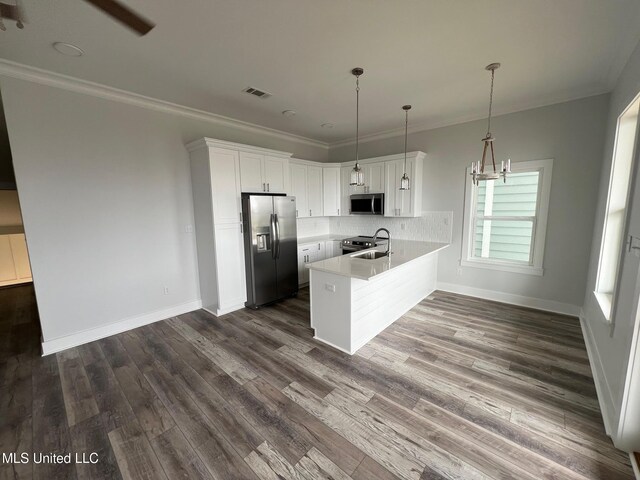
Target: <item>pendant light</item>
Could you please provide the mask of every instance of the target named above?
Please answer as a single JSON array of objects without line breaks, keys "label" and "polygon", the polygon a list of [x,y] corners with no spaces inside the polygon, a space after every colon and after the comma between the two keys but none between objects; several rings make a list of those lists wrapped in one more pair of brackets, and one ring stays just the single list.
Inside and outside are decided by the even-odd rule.
[{"label": "pendant light", "polygon": [[360,92],[359,83],[359,77],[365,72],[362,68],[357,67],[352,70],[352,74],[356,77],[356,146],[355,165],[350,174],[350,186],[365,186],[364,177],[364,173],[359,164],[359,90]]},{"label": "pendant light", "polygon": [[405,111],[405,133],[404,156],[404,172],[402,177],[401,177],[399,190],[410,190],[410,182],[409,178],[407,174],[407,150],[408,128],[408,116],[409,110],[413,107],[410,105],[405,105],[401,108]]},{"label": "pendant light", "polygon": [[[491,83],[487,134],[482,140],[484,144],[483,150],[482,161],[472,162],[471,167],[471,174],[474,185],[478,185],[480,180],[495,180],[502,177],[506,183],[507,174],[511,173],[510,164],[510,158],[506,163],[502,162],[500,172],[496,168],[493,143],[494,139],[491,133],[491,123],[494,83],[495,71],[502,65],[499,63],[492,63],[485,67],[486,70],[491,72]],[[490,148],[493,171],[485,171],[485,161],[488,148]]]}]

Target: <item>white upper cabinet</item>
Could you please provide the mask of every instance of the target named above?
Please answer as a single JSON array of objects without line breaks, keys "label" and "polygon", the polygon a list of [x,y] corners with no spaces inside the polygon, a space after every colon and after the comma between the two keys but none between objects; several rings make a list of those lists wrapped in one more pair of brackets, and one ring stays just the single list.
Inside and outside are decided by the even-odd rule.
[{"label": "white upper cabinet", "polygon": [[324,216],[339,216],[341,209],[340,175],[340,169],[339,165],[334,167],[323,167],[322,172],[323,176],[322,181],[323,190],[322,194],[323,200],[323,210]]},{"label": "white upper cabinet", "polygon": [[386,168],[385,211],[385,216],[390,217],[417,217],[421,215],[422,211],[422,164],[424,155],[420,152],[412,152],[412,154],[407,156],[406,172],[410,180],[410,190],[400,190],[400,180],[404,172],[404,158],[385,162]]},{"label": "white upper cabinet", "polygon": [[290,194],[296,197],[296,208],[298,218],[323,216],[323,176],[322,167],[318,166],[316,162],[312,162],[294,159],[289,165],[291,187]]},{"label": "white upper cabinet", "polygon": [[304,217],[308,216],[307,189],[307,166],[291,163],[290,166],[290,179],[291,183],[290,194],[296,198],[296,217]]},{"label": "white upper cabinet", "polygon": [[354,167],[355,163],[342,167],[342,185],[348,189],[349,195],[353,194],[376,193],[385,193],[385,162],[377,162],[373,163],[360,163],[364,177],[365,186],[349,186],[350,174]]},{"label": "white upper cabinet", "polygon": [[288,159],[249,152],[240,151],[240,156],[241,186],[242,192],[256,193],[257,192],[286,193],[286,186],[288,183],[287,172],[288,174]]},{"label": "white upper cabinet", "polygon": [[258,154],[247,152],[239,152],[240,158],[240,173],[241,187],[243,192],[262,192],[266,191],[263,168],[264,162],[264,156]]},{"label": "white upper cabinet", "polygon": [[353,166],[342,166],[341,169],[341,215],[350,215],[350,195],[358,193],[362,193],[362,188],[353,186],[350,185],[350,176]]},{"label": "white upper cabinet", "polygon": [[378,162],[363,165],[365,186],[364,187],[364,193],[384,193],[385,189],[385,162]]},{"label": "white upper cabinet", "polygon": [[323,184],[322,167],[307,166],[307,181],[308,203],[309,215],[310,217],[317,216],[323,216]]},{"label": "white upper cabinet", "polygon": [[267,192],[276,193],[287,193],[288,175],[288,160],[286,159],[268,156],[265,156],[264,161],[264,166],[263,170],[264,174],[264,181],[266,184]]},{"label": "white upper cabinet", "polygon": [[241,220],[240,215],[241,209],[240,164],[238,151],[216,148],[209,148],[210,171],[211,193],[213,202],[214,220],[215,224],[239,223]]}]

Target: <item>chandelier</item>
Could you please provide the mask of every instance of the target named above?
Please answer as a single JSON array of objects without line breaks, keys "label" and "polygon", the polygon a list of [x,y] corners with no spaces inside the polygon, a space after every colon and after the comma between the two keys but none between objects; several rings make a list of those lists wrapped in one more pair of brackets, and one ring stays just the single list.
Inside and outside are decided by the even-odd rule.
[{"label": "chandelier", "polygon": [[[505,183],[508,172],[511,173],[511,162],[509,158],[506,163],[502,162],[499,172],[496,167],[493,142],[494,138],[491,132],[491,122],[495,71],[502,65],[499,63],[492,63],[485,67],[486,70],[491,72],[491,83],[488,120],[487,134],[482,140],[484,144],[482,157],[482,161],[472,162],[471,167],[471,174],[474,185],[478,185],[479,181],[490,180],[495,180],[502,177]],[[485,171],[487,151],[490,149],[493,171]]]}]

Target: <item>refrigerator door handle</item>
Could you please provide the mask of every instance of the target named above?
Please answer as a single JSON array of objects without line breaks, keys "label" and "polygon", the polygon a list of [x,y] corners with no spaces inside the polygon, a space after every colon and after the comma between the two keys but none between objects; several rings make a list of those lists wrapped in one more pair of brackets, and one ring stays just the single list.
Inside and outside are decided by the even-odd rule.
[{"label": "refrigerator door handle", "polygon": [[275,223],[275,214],[272,213],[270,216],[270,226],[271,242],[271,246],[272,258],[276,260],[276,251],[277,235]]},{"label": "refrigerator door handle", "polygon": [[275,259],[280,258],[280,228],[279,224],[278,215],[274,213],[275,222],[276,246],[276,252]]}]

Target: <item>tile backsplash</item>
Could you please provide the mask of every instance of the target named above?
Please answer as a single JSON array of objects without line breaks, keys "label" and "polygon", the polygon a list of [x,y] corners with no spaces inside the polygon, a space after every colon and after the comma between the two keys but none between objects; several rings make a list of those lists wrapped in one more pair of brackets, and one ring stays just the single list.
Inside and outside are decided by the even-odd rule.
[{"label": "tile backsplash", "polygon": [[314,217],[310,218],[301,218],[297,219],[297,234],[298,238],[302,238],[314,236],[326,235],[330,233],[330,217]]},{"label": "tile backsplash", "polygon": [[[328,233],[342,235],[373,235],[376,229],[382,227],[386,228],[391,232],[392,238],[408,240],[417,240],[450,243],[452,238],[453,211],[445,212],[423,212],[422,217],[412,218],[403,218],[368,216],[357,216],[329,217],[330,229]],[[301,219],[298,224],[303,220],[307,221],[315,219]]]}]

